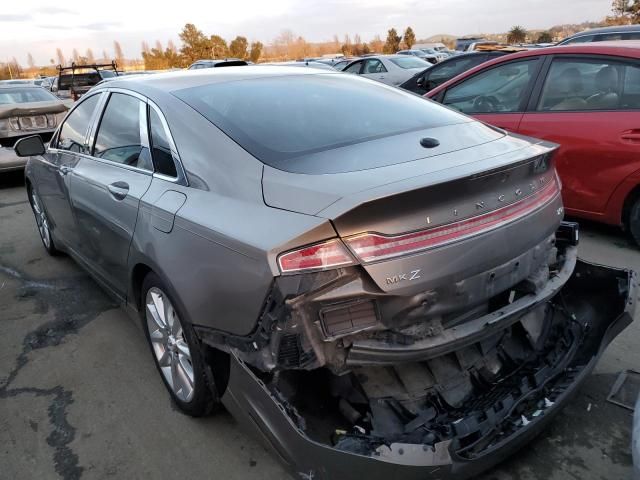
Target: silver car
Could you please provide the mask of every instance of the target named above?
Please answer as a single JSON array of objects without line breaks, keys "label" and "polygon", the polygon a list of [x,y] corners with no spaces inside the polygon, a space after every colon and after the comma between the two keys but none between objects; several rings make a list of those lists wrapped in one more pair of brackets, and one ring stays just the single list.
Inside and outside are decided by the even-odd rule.
[{"label": "silver car", "polygon": [[40,135],[44,142],[48,142],[52,136],[55,129],[64,117],[68,108],[62,101],[43,88],[30,83],[5,83],[0,85],[0,172],[24,168],[26,161],[15,154],[12,148],[18,139],[35,134]]},{"label": "silver car", "polygon": [[419,72],[430,66],[429,62],[411,55],[377,55],[355,60],[341,70],[344,72],[355,74],[390,85],[397,86],[403,83]]},{"label": "silver car", "polygon": [[577,260],[577,225],[564,223],[559,181],[554,166],[555,145],[511,135],[401,90],[348,75],[305,68],[245,66],[116,79],[87,92],[69,114],[46,149],[38,136],[22,139],[14,147],[21,156],[31,156],[26,169],[27,189],[44,246],[50,253],[67,252],[141,320],[159,374],[178,407],[195,417],[209,413],[220,402],[272,449],[299,479],[457,479],[473,477],[529,442],[560,410],[589,374],[607,344],[631,322],[636,300],[634,273],[585,263]]}]

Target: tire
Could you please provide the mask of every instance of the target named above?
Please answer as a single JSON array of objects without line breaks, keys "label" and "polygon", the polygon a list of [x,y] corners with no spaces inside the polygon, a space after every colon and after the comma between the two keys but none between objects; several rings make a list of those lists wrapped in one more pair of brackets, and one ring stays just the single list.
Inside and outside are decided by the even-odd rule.
[{"label": "tire", "polygon": [[141,319],[147,340],[158,371],[175,404],[188,415],[198,417],[211,414],[219,403],[213,378],[203,356],[201,345],[191,325],[179,319],[184,318],[177,309],[176,302],[172,300],[164,283],[155,273],[150,272],[143,281],[141,295]]},{"label": "tire", "polygon": [[50,224],[46,212],[43,207],[43,204],[35,189],[31,185],[28,188],[28,195],[30,204],[35,217],[37,227],[42,243],[49,255],[54,256],[60,255],[61,252],[56,248],[50,229]]},{"label": "tire", "polygon": [[628,224],[628,229],[631,236],[637,246],[640,246],[640,197],[636,198],[629,211]]}]

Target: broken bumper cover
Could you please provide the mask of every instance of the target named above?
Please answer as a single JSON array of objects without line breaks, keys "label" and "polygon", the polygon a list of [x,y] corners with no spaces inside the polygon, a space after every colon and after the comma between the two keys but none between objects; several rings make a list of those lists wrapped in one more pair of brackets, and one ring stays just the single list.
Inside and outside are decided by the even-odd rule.
[{"label": "broken bumper cover", "polygon": [[[633,272],[590,264],[576,259],[576,248],[567,253],[566,272],[570,279],[559,279],[560,286],[539,291],[530,307],[512,312],[506,309],[499,315],[498,328],[487,324],[487,329],[504,328],[519,321],[536,306],[553,305],[553,323],[564,329],[555,346],[549,346],[532,361],[528,360],[494,384],[482,397],[452,409],[445,415],[450,423],[446,427],[448,438],[429,443],[376,438],[371,433],[341,432],[341,440],[325,443],[310,434],[297,408],[263,376],[244,362],[232,351],[229,382],[222,400],[229,411],[246,427],[255,431],[297,478],[316,479],[348,479],[366,476],[370,479],[386,479],[390,478],[417,479],[438,478],[463,479],[470,478],[498,463],[525,445],[545,427],[573,395],[593,369],[606,346],[632,321],[635,308],[636,276]],[[394,358],[388,361],[417,361],[426,351],[413,353],[411,358]],[[465,341],[483,341],[478,336]]]}]

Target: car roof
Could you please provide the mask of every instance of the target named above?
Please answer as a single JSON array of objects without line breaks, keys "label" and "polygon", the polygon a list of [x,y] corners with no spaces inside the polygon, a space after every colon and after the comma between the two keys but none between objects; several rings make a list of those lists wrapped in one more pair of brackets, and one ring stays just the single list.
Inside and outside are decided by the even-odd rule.
[{"label": "car roof", "polygon": [[548,47],[523,51],[500,56],[492,60],[483,63],[451,79],[432,90],[429,94],[434,94],[447,88],[451,85],[458,82],[460,78],[471,76],[480,71],[505,62],[520,58],[534,57],[546,55],[605,55],[634,58],[640,59],[640,41],[630,41],[581,43],[576,44]]},{"label": "car roof", "polygon": [[6,88],[6,89],[10,88],[12,89],[21,88],[25,89],[32,88],[43,88],[33,83],[0,83],[0,89]]},{"label": "car roof", "polygon": [[280,66],[258,65],[250,66],[233,66],[217,69],[183,70],[152,75],[130,76],[117,77],[100,86],[106,88],[115,88],[119,87],[126,88],[141,92],[154,89],[166,92],[171,92],[187,88],[219,83],[226,83],[247,80],[257,80],[263,78],[320,74],[331,75],[341,73],[332,69],[323,70],[282,65]]},{"label": "car roof", "polygon": [[580,36],[595,34],[615,33],[616,32],[640,31],[640,25],[636,24],[632,25],[625,25],[611,26],[595,28],[576,33],[566,38],[572,38]]}]

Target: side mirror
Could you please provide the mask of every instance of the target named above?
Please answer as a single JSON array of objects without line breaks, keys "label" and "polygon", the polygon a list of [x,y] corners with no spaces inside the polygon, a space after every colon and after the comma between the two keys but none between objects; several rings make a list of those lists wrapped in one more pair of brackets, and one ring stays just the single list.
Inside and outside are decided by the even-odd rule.
[{"label": "side mirror", "polygon": [[27,157],[41,155],[45,153],[45,146],[40,136],[38,135],[28,136],[17,141],[14,146],[14,150],[18,157]]},{"label": "side mirror", "polygon": [[416,83],[418,87],[422,87],[424,84],[425,80],[425,76],[424,75],[417,78]]}]

